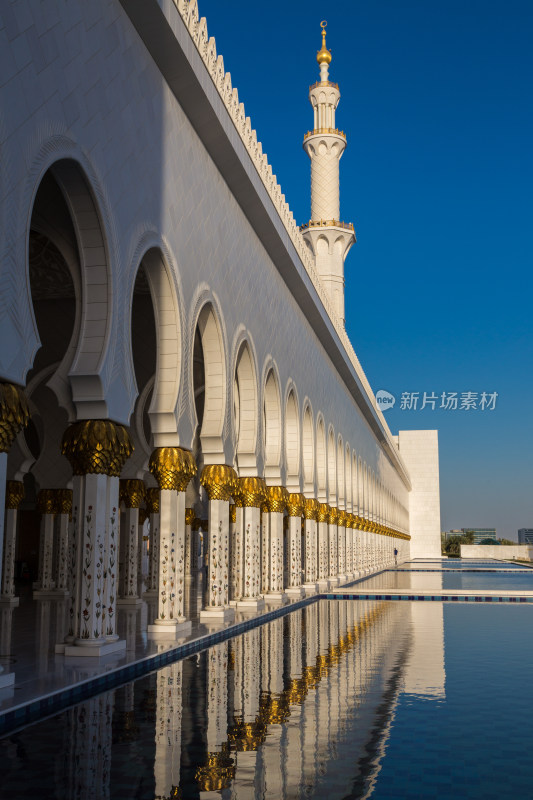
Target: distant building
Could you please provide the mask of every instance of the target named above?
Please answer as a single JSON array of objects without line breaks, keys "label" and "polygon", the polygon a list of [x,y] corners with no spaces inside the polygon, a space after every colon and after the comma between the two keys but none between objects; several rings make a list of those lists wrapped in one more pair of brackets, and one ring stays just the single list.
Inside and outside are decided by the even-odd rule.
[{"label": "distant building", "polygon": [[533,544],[533,528],[529,529],[527,528],[523,528],[518,530],[518,544]]},{"label": "distant building", "polygon": [[473,544],[480,544],[483,540],[490,539],[497,540],[496,529],[488,528],[462,528],[459,534],[463,534],[473,533],[474,537]]},{"label": "distant building", "polygon": [[444,536],[446,541],[453,537],[462,536],[464,530],[460,529],[455,529],[448,531],[444,532]]}]

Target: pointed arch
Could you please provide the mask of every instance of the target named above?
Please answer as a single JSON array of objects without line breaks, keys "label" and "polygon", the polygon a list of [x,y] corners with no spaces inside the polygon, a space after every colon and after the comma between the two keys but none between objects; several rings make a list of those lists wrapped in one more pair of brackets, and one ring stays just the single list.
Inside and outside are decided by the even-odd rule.
[{"label": "pointed arch", "polygon": [[346,494],[345,498],[346,508],[350,513],[352,510],[353,497],[352,474],[352,467],[351,450],[349,444],[345,443],[345,490]]},{"label": "pointed arch", "polygon": [[191,362],[193,366],[201,355],[203,370],[203,387],[196,385],[194,391],[196,396],[198,392],[204,391],[203,404],[196,405],[197,422],[199,426],[202,451],[205,463],[223,463],[225,459],[224,453],[223,434],[227,402],[226,381],[226,352],[221,322],[213,304],[207,301],[198,314],[193,341],[195,348]]},{"label": "pointed arch", "polygon": [[281,433],[282,429],[281,414],[281,400],[278,375],[274,366],[270,366],[267,371],[263,391],[263,416],[264,448],[265,478],[279,484],[281,480],[281,444],[282,438]]},{"label": "pointed arch", "polygon": [[315,459],[314,432],[313,420],[311,406],[307,399],[304,403],[304,407],[302,427],[302,446],[303,468],[304,492],[310,493],[314,493],[315,473]]},{"label": "pointed arch", "polygon": [[338,507],[344,509],[346,496],[345,483],[345,473],[344,450],[342,436],[339,434],[337,441],[337,494],[338,496],[337,501]]},{"label": "pointed arch", "polygon": [[[130,316],[130,332],[133,321],[133,286],[138,286],[138,281],[144,272],[152,304],[155,326],[156,352],[153,389],[148,411],[155,447],[160,446],[159,439],[166,444],[174,440],[178,445],[176,410],[180,385],[182,362],[181,356],[182,348],[181,317],[179,303],[170,267],[161,250],[157,247],[150,247],[142,256],[137,271],[137,280],[132,286],[132,297],[129,304]],[[137,392],[142,392],[146,386],[137,386]],[[131,357],[133,365],[133,356],[130,352]]]},{"label": "pointed arch", "polygon": [[300,483],[300,426],[297,397],[295,388],[292,384],[288,389],[286,396],[285,407],[285,456],[287,472],[287,487],[296,488]]},{"label": "pointed arch", "polygon": [[257,372],[252,351],[248,342],[244,340],[240,345],[237,354],[235,366],[233,373],[234,378],[233,391],[234,389],[233,404],[237,464],[240,475],[244,474],[243,470],[251,469],[253,474],[257,474],[257,461],[258,417],[257,411],[258,405]]},{"label": "pointed arch", "polygon": [[336,463],[336,446],[334,429],[330,425],[328,435],[328,446],[327,450],[328,462],[328,502],[333,505],[336,505],[337,499],[337,486]]},{"label": "pointed arch", "polygon": [[316,436],[316,465],[317,477],[318,499],[322,502],[327,502],[327,455],[326,442],[325,425],[323,416],[320,412],[317,419]]}]

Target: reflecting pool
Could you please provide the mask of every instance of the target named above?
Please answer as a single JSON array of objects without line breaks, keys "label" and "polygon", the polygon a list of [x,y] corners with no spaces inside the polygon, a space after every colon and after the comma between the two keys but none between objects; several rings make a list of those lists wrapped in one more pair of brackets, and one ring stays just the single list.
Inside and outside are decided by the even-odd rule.
[{"label": "reflecting pool", "polygon": [[529,798],[533,793],[533,725],[533,687],[529,676],[533,657],[533,638],[529,635],[533,611],[530,606],[430,602],[320,601],[79,705],[0,740],[1,796],[8,798],[153,798],[291,799],[398,798]]}]

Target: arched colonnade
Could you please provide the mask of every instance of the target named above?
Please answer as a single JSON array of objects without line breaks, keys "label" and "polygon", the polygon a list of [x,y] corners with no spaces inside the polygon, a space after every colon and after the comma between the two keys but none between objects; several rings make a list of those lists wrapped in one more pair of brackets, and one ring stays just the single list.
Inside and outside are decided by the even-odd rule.
[{"label": "arched colonnade", "polygon": [[[185,308],[178,269],[164,243],[147,235],[136,248],[129,287],[116,285],[115,251],[99,194],[78,162],[63,158],[47,167],[37,182],[28,213],[25,247],[29,356],[19,369],[25,384],[5,378],[0,385],[0,491],[5,491],[1,602],[15,604],[14,578],[20,513],[32,511],[38,531],[39,559],[33,595],[70,597],[70,618],[65,654],[104,654],[122,647],[116,631],[116,605],[140,604],[143,591],[156,601],[157,613],[149,628],[151,635],[174,635],[188,626],[184,607],[185,581],[198,567],[201,551],[206,571],[203,620],[214,622],[231,618],[235,607],[253,609],[328,588],[394,563],[395,548],[401,561],[408,556],[409,524],[406,507],[335,421],[291,380],[282,385],[275,352],[259,363],[253,333],[241,326],[230,343],[224,316],[208,287],[199,286],[190,308]],[[143,553],[147,548],[149,565],[143,571]]]}]

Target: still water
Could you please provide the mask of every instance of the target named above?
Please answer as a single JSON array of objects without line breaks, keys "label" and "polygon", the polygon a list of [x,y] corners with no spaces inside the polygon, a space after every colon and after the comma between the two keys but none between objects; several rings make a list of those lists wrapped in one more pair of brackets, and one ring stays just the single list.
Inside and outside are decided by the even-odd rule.
[{"label": "still water", "polygon": [[12,798],[149,798],[293,799],[396,798],[525,798],[533,796],[533,689],[530,672],[533,661],[532,610],[530,606],[428,602],[380,602],[344,600],[319,602],[98,697],[0,740],[0,797]]}]

